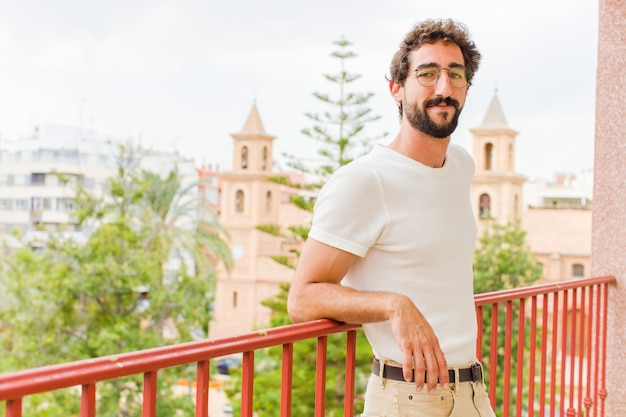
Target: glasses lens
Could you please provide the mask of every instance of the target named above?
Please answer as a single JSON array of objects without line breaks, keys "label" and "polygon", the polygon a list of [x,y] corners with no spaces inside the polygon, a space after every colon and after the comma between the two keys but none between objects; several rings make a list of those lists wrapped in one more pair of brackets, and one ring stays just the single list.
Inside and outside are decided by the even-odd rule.
[{"label": "glasses lens", "polygon": [[439,77],[439,69],[436,67],[429,67],[416,70],[418,82],[423,86],[428,87],[435,85]]},{"label": "glasses lens", "polygon": [[456,67],[454,68],[448,69],[449,76],[450,80],[452,86],[458,88],[463,88],[468,84],[467,71],[464,67]]}]

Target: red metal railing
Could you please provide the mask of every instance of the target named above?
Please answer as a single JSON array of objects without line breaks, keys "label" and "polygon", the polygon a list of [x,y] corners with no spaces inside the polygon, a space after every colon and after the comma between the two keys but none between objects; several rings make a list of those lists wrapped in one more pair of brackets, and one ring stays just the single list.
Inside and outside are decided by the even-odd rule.
[{"label": "red metal railing", "polygon": [[612,276],[580,280],[576,280],[476,295],[477,317],[480,324],[477,346],[477,354],[487,369],[491,401],[498,415],[505,417],[512,416],[604,416],[604,401],[607,395],[605,377],[608,286],[616,281]]},{"label": "red metal railing", "polygon": [[[606,338],[606,322],[608,285],[616,281],[611,277],[565,282],[476,295],[479,329],[477,352],[479,358],[488,355],[485,364],[490,385],[491,398],[498,415],[509,417],[514,408],[516,416],[556,416],[582,416],[599,416],[604,417]],[[171,367],[192,364],[196,365],[195,417],[207,417],[209,408],[210,359],[242,352],[241,417],[253,416],[254,351],[272,346],[283,346],[281,401],[280,417],[291,417],[292,370],[293,366],[293,342],[317,337],[317,355],[315,417],[323,417],[325,405],[325,361],[328,335],[346,332],[347,342],[344,416],[354,416],[356,330],[361,326],[321,320],[270,329],[231,337],[194,342],[51,366],[0,375],[0,401],[5,401],[6,417],[22,417],[22,398],[32,395],[72,387],[81,387],[80,417],[96,416],[96,383],[143,373],[143,417],[155,417],[157,402],[157,378],[160,370]]]}]

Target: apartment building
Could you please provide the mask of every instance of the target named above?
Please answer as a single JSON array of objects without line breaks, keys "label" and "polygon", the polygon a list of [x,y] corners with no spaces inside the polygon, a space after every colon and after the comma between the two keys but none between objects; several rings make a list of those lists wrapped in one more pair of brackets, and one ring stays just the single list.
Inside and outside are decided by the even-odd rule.
[{"label": "apartment building", "polygon": [[[104,136],[94,130],[54,125],[37,125],[26,136],[0,141],[0,235],[7,244],[15,246],[17,242],[11,235],[17,232],[36,245],[39,240],[42,244],[47,232],[60,232],[80,241],[90,232],[73,218],[75,187],[78,183],[95,196],[101,195],[107,179],[115,174],[120,145],[125,144],[122,139]],[[142,153],[139,163],[147,170],[166,173],[177,166],[189,181],[196,181],[197,177],[193,161],[183,158],[176,153],[149,150]]]}]

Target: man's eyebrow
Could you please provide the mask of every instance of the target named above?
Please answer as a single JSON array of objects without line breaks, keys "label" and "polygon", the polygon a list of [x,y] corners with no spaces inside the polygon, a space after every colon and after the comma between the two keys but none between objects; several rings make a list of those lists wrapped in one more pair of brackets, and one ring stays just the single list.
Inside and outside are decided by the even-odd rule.
[{"label": "man's eyebrow", "polygon": [[440,66],[436,63],[424,63],[419,65],[414,69],[417,70],[418,70],[426,68],[430,68],[434,67],[439,68]]},{"label": "man's eyebrow", "polygon": [[[414,71],[415,71],[426,68],[434,68],[432,67],[438,68],[442,68],[442,66],[437,63],[433,62],[429,63],[424,63],[417,66]],[[450,68],[465,68],[465,66],[464,65],[459,63],[454,62],[450,64],[447,66]]]}]

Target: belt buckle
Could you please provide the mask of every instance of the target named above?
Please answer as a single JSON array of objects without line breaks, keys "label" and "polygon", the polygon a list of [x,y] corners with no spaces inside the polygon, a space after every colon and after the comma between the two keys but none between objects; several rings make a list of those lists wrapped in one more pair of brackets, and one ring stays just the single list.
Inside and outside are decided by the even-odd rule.
[{"label": "belt buckle", "polygon": [[475,382],[481,381],[483,380],[483,376],[482,367],[480,363],[475,364],[471,366],[472,381]]}]

